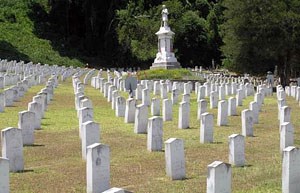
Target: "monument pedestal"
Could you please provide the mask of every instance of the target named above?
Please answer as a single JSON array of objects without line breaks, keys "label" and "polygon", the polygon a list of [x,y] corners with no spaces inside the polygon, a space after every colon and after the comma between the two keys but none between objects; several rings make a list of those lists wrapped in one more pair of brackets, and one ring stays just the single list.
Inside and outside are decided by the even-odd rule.
[{"label": "monument pedestal", "polygon": [[180,64],[177,60],[173,51],[173,42],[172,40],[175,33],[171,30],[167,23],[168,19],[168,11],[165,5],[163,5],[162,16],[162,25],[159,30],[156,34],[158,37],[158,51],[156,55],[156,57],[150,68],[151,69],[168,69],[181,68]]},{"label": "monument pedestal", "polygon": [[150,69],[170,69],[181,68],[180,63],[178,62],[160,62],[158,63],[152,63],[152,67],[151,65]]}]

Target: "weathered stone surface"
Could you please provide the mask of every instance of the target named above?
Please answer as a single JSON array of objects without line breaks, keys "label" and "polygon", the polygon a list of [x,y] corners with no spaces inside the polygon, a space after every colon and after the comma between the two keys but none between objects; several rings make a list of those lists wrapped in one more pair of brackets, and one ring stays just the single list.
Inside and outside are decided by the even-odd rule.
[{"label": "weathered stone surface", "polygon": [[36,125],[35,120],[35,114],[34,112],[26,111],[21,111],[23,112],[19,112],[19,115],[18,128],[21,129],[22,133],[23,145],[33,145],[34,143],[34,130]]},{"label": "weathered stone surface", "polygon": [[161,117],[154,116],[154,117],[149,118],[148,123],[147,143],[147,147],[148,151],[160,151],[162,150],[163,142],[163,121]]},{"label": "weathered stone surface", "polygon": [[300,182],[299,184],[300,178],[300,171],[299,173],[300,167],[300,149],[292,146],[289,146],[283,150],[282,172],[282,193],[295,193],[299,192],[300,188]]},{"label": "weathered stone surface", "polygon": [[190,103],[186,102],[181,102],[179,107],[179,111],[178,128],[181,129],[185,129],[189,128],[190,122]]},{"label": "weathered stone surface", "polygon": [[9,159],[9,168],[10,172],[16,172],[24,170],[23,146],[22,133],[21,129],[9,127],[10,128],[3,129],[1,132],[2,153],[2,157]]},{"label": "weathered stone surface", "polygon": [[134,131],[135,133],[140,134],[147,133],[148,117],[148,109],[147,105],[141,104],[136,106],[135,118]]},{"label": "weathered stone surface", "polygon": [[245,136],[253,136],[253,117],[252,113],[253,114],[251,110],[247,109],[246,109],[242,111],[242,135]]},{"label": "weathered stone surface", "polygon": [[1,157],[0,158],[0,172],[1,170],[0,175],[0,192],[3,193],[8,193],[10,192],[9,179],[9,160],[5,158]]},{"label": "weathered stone surface", "polygon": [[162,111],[163,121],[172,121],[173,116],[172,105],[172,101],[169,99],[164,99],[163,102],[163,106]]},{"label": "weathered stone surface", "polygon": [[87,147],[95,143],[100,143],[100,128],[99,124],[92,121],[87,121],[82,124],[82,136],[81,140],[82,148],[82,159],[86,160],[87,151]]},{"label": "weathered stone surface", "polygon": [[231,191],[231,165],[229,164],[218,161],[214,161],[214,162],[208,165],[207,185],[207,193],[230,193]]},{"label": "weathered stone surface", "polygon": [[283,124],[282,122],[280,129],[281,127],[280,134],[280,152],[284,151],[282,150],[289,146],[293,146],[294,144],[294,130],[293,125],[289,122],[284,122]]},{"label": "weathered stone surface", "polygon": [[152,98],[151,105],[151,112],[152,116],[160,116],[160,99],[158,98]]},{"label": "weathered stone surface", "polygon": [[228,137],[229,139],[229,163],[236,166],[244,166],[245,164],[245,145],[244,136],[237,134],[233,134]]},{"label": "weathered stone surface", "polygon": [[204,113],[201,115],[200,130],[200,143],[212,143],[213,141],[213,124],[214,126],[213,119],[213,115],[208,113]]},{"label": "weathered stone surface", "polygon": [[227,125],[228,121],[228,105],[226,100],[223,100],[218,102],[218,111],[217,124],[218,126],[222,126]]},{"label": "weathered stone surface", "polygon": [[166,141],[165,142],[165,152],[166,170],[167,176],[171,178],[173,180],[181,180],[185,178],[186,175],[185,162],[184,147],[183,140],[181,139],[171,138]]},{"label": "weathered stone surface", "polygon": [[127,123],[134,123],[135,121],[136,104],[136,100],[132,98],[130,98],[126,100],[125,115],[125,117],[124,122]]},{"label": "weathered stone surface", "polygon": [[87,160],[86,164],[87,186],[87,193],[100,193],[109,189],[110,187],[110,149],[108,145],[97,143],[95,143],[87,147]]}]

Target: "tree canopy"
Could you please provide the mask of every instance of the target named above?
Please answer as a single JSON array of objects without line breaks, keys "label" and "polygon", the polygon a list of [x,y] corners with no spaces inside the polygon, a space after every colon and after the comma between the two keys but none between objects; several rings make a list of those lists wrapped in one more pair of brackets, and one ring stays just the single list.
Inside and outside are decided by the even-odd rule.
[{"label": "tree canopy", "polygon": [[300,30],[300,2],[297,0],[281,1],[283,0],[262,1],[258,0],[249,1],[239,0],[224,0],[224,5],[226,9],[224,12],[225,21],[223,25],[223,40],[225,44],[222,48],[225,58],[224,62],[225,66],[236,71],[252,73],[264,73],[269,70],[273,71],[276,64],[278,67],[278,71],[283,85],[287,84],[292,72],[298,69],[299,72]]},{"label": "tree canopy", "polygon": [[[300,67],[299,63],[300,57],[300,0],[271,0],[267,1],[255,0],[150,0],[33,0],[26,1],[16,0],[2,0],[0,8],[0,19],[2,32],[0,38],[4,42],[0,47],[0,57],[8,56],[15,59],[32,59],[36,61],[57,63],[65,65],[70,61],[77,64],[88,62],[95,67],[134,67],[149,68],[155,57],[157,50],[157,38],[155,34],[161,25],[161,16],[162,4],[166,5],[169,11],[169,25],[175,33],[173,44],[176,57],[183,67],[192,67],[197,66],[210,67],[213,59],[216,64],[241,73],[265,74],[268,70],[273,71],[276,65],[283,85],[288,84],[289,77],[299,76]],[[27,46],[28,39],[32,39],[31,46]],[[48,49],[43,53],[35,50]],[[18,41],[14,37],[17,37],[23,41]]]},{"label": "tree canopy", "polygon": [[219,5],[216,1],[202,0],[170,0],[166,1],[158,0],[139,0],[135,1],[129,0],[124,0],[120,1],[116,0],[108,1],[84,0],[49,0],[49,4],[50,8],[49,17],[54,33],[63,36],[64,45],[76,49],[87,57],[96,57],[101,58],[110,65],[119,66],[135,66],[149,67],[154,60],[157,50],[157,38],[155,34],[159,29],[161,20],[161,14],[162,4],[166,4],[170,13],[170,26],[175,33],[174,46],[176,55],[178,59],[184,67],[199,65],[206,66],[210,66],[212,59],[221,63],[221,57],[220,46],[223,44],[219,34],[219,24],[221,12],[216,11]]}]

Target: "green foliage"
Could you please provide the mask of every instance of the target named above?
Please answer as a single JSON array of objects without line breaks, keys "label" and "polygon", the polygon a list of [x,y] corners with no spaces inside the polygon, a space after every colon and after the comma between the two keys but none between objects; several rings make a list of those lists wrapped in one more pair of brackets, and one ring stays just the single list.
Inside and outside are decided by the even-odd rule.
[{"label": "green foliage", "polygon": [[6,58],[10,60],[22,60],[27,62],[31,61],[35,63],[42,63],[62,65],[70,66],[68,65],[80,66],[83,64],[76,59],[71,59],[67,57],[63,57],[56,51],[53,48],[50,41],[38,37],[34,32],[34,24],[28,15],[30,12],[30,8],[29,8],[32,3],[39,3],[43,6],[46,6],[46,1],[40,0],[23,1],[19,0],[1,0],[0,3],[0,58]]},{"label": "green foliage", "polygon": [[0,49],[0,57],[21,60],[63,65],[82,65],[82,63],[89,63],[94,66],[99,64],[103,67],[118,66],[123,67],[132,66],[139,66],[147,69],[152,62],[157,51],[157,38],[155,34],[161,25],[161,5],[166,4],[169,10],[169,24],[175,33],[174,46],[174,51],[181,64],[185,67],[199,65],[206,67],[210,66],[212,58],[219,64],[221,55],[219,48],[223,41],[219,37],[218,26],[222,12],[216,12],[216,7],[221,6],[218,2],[210,0],[170,0],[166,1],[160,0],[139,0],[135,1],[129,0],[96,1],[90,0],[85,1],[79,0],[70,1],[66,0],[55,1],[51,0],[30,0],[26,1],[16,0],[1,0],[0,5],[0,29],[2,33],[0,39],[3,45]]},{"label": "green foliage", "polygon": [[224,32],[224,36],[223,41],[226,43],[222,49],[226,58],[225,63],[231,62],[230,66],[234,69],[241,72],[256,73],[264,73],[269,70],[274,70],[274,66],[277,64],[282,80],[288,80],[294,65],[300,61],[299,54],[300,49],[299,44],[300,33],[299,35],[300,22],[299,24],[300,10],[299,1],[282,1],[278,0],[270,1],[261,1],[257,0],[253,1],[246,1],[240,0],[236,1],[230,0],[225,0],[224,4],[227,9],[224,13],[226,20],[223,26]]},{"label": "green foliage", "polygon": [[130,1],[128,4],[126,9],[120,10],[117,13],[119,22],[117,30],[119,41],[123,47],[125,52],[131,52],[133,58],[136,58],[141,61],[148,61],[154,57],[157,50],[155,32],[157,31],[159,24],[158,13],[157,15],[156,9],[151,8],[147,11],[143,12],[143,6],[135,2]]},{"label": "green foliage", "polygon": [[138,75],[138,79],[142,80],[143,79],[153,80],[154,79],[158,80],[160,79],[179,80],[187,79],[192,76],[192,74],[189,70],[185,69],[152,69],[154,70],[149,70],[139,71],[137,77]]},{"label": "green foliage", "polygon": [[[178,47],[178,49],[182,49],[178,52],[178,56],[181,62],[187,66],[192,67],[196,65],[201,65],[210,63],[211,59],[209,55],[210,55],[210,51],[208,43],[208,27],[205,19],[198,16],[196,12],[190,11],[186,11],[182,16],[179,21],[180,25],[177,26],[177,35],[175,41],[175,47]],[[198,57],[201,52],[202,57]]]},{"label": "green foliage", "polygon": [[[212,58],[219,63],[221,54],[219,48],[222,43],[217,26],[221,20],[217,19],[222,15],[222,11],[215,11],[220,5],[212,1],[202,0],[185,1],[179,0],[168,0],[161,3],[166,5],[169,11],[169,24],[175,33],[174,42],[174,51],[178,59],[184,67],[192,67],[196,65],[201,65],[206,67],[210,66]],[[147,7],[141,5],[142,0],[138,1],[129,1],[126,8],[118,10],[117,14],[119,22],[117,28],[118,38],[119,42],[127,53],[131,53],[132,59],[136,58],[140,62],[148,63],[155,57],[157,42],[157,37],[153,34],[159,29],[161,18],[161,4]]]}]

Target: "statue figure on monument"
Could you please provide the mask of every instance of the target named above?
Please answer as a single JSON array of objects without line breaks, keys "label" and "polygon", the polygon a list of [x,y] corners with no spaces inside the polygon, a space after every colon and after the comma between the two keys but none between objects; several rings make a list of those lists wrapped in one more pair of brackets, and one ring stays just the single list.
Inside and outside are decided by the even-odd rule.
[{"label": "statue figure on monument", "polygon": [[167,25],[168,19],[168,10],[165,5],[162,5],[163,9],[162,10],[162,26],[164,27],[168,27],[168,23]]},{"label": "statue figure on monument", "polygon": [[164,6],[163,4],[161,13],[162,15],[161,25],[159,31],[155,33],[158,37],[158,51],[156,55],[156,57],[153,63],[152,64],[151,69],[160,68],[166,69],[179,68],[181,67],[179,62],[177,60],[173,51],[173,43],[172,39],[175,33],[174,33],[168,25],[168,10],[165,5]]}]

